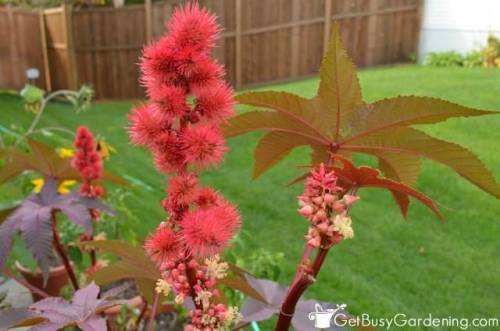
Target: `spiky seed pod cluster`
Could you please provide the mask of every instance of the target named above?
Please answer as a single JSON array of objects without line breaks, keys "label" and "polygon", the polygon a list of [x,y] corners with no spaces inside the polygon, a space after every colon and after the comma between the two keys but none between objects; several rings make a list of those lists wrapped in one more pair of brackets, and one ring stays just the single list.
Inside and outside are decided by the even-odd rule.
[{"label": "spiky seed pod cluster", "polygon": [[103,162],[101,157],[97,150],[95,141],[93,135],[87,127],[82,126],[77,129],[74,145],[76,149],[76,153],[73,158],[71,164],[80,174],[82,178],[82,184],[79,191],[85,196],[93,198],[104,196],[104,188],[95,182],[100,180],[102,176],[103,166]]},{"label": "spiky seed pod cluster", "polygon": [[198,171],[220,165],[227,148],[219,125],[233,115],[234,92],[223,80],[224,70],[210,55],[221,30],[214,16],[196,4],[188,4],[175,10],[168,25],[168,33],[155,43],[145,47],[141,61],[142,82],[146,89],[149,100],[131,111],[129,133],[131,141],[135,144],[147,147],[151,152],[158,170],[168,175],[167,196],[161,203],[169,218],[160,224],[144,243],[146,251],[161,270],[164,277],[158,288],[161,292],[168,288],[174,290],[177,303],[181,303],[186,295],[192,296],[197,308],[190,313],[190,330],[224,330],[235,318],[228,318],[228,311],[234,311],[224,305],[215,305],[212,299],[218,295],[215,285],[215,277],[206,266],[200,266],[204,258],[212,258],[223,251],[240,227],[240,217],[235,207],[211,188],[199,186]]}]

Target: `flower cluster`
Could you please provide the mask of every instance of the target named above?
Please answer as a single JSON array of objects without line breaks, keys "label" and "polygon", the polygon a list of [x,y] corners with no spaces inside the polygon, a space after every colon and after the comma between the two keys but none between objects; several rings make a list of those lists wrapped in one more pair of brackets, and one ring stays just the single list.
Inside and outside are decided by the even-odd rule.
[{"label": "flower cluster", "polygon": [[357,201],[358,197],[347,194],[344,194],[344,189],[337,185],[337,178],[334,171],[327,171],[324,165],[320,164],[318,168],[312,170],[310,175],[306,181],[304,193],[298,198],[300,208],[298,212],[310,222],[310,227],[306,239],[311,246],[316,247],[328,248],[344,239],[348,239],[353,237],[353,232],[351,224],[351,220],[347,215],[347,211],[350,205]]},{"label": "flower cluster", "polygon": [[184,329],[187,331],[213,330],[224,331],[229,331],[231,325],[238,324],[241,320],[241,315],[236,307],[229,307],[220,303],[215,303],[211,301],[212,296],[218,296],[218,291],[215,286],[217,280],[225,277],[227,273],[228,264],[220,261],[219,255],[215,255],[213,258],[205,259],[205,263],[201,266],[197,265],[197,270],[195,274],[196,284],[193,288],[195,301],[197,308],[189,312],[191,323]]},{"label": "flower cluster", "polygon": [[[188,330],[225,330],[236,321],[234,309],[212,302],[219,294],[215,286],[216,279],[225,273],[219,269],[215,272],[214,262],[209,266],[202,263],[206,259],[211,261],[226,248],[240,226],[240,217],[235,207],[211,188],[199,186],[198,171],[219,165],[227,148],[219,125],[232,115],[235,102],[233,90],[223,81],[224,69],[209,56],[221,31],[214,16],[197,5],[189,4],[175,10],[168,25],[169,34],[145,48],[141,61],[142,81],[150,101],[131,110],[129,134],[133,144],[147,147],[151,151],[158,170],[169,175],[166,191],[167,196],[161,203],[169,217],[146,239],[145,249],[162,273],[163,279],[158,282],[157,291],[165,294],[171,290],[175,293],[175,301],[180,304],[187,295],[192,298],[196,307],[190,314],[191,322]],[[217,266],[225,264],[217,262]]]},{"label": "flower cluster", "polygon": [[103,187],[95,183],[97,181],[101,179],[103,168],[103,163],[100,155],[97,150],[93,135],[87,127],[82,126],[77,129],[74,145],[77,151],[72,160],[72,166],[77,170],[78,170],[82,178],[82,184],[80,188],[80,192],[87,197],[96,198],[104,195],[104,191]]}]

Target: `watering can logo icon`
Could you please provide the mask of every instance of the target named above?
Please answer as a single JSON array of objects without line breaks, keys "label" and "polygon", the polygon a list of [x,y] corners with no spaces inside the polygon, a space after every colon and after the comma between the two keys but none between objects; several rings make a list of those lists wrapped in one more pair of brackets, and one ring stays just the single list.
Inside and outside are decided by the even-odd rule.
[{"label": "watering can logo icon", "polygon": [[334,309],[324,309],[320,304],[316,303],[314,312],[310,312],[308,315],[309,320],[314,321],[314,327],[318,329],[325,329],[330,327],[331,320],[337,311],[344,309],[347,306],[344,304],[339,305]]}]

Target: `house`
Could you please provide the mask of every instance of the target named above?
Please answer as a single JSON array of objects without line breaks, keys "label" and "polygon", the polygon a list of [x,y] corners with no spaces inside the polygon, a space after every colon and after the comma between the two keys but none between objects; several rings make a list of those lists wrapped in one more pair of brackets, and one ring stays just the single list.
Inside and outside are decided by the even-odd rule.
[{"label": "house", "polygon": [[423,0],[423,13],[418,58],[421,62],[429,52],[456,51],[462,54],[485,45],[488,35],[492,33],[500,36],[500,0]]}]

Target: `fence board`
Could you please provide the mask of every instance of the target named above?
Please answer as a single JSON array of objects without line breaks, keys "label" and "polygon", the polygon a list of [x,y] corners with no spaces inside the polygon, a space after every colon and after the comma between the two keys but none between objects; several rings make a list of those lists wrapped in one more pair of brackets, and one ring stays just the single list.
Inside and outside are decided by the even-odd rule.
[{"label": "fence board", "polygon": [[[204,0],[199,2],[217,14],[219,23],[226,29],[214,52],[217,59],[226,66],[228,80],[238,88],[252,85],[315,75],[318,70],[333,22],[338,22],[348,51],[358,66],[371,66],[405,61],[417,48],[420,25],[421,0],[275,0],[271,1],[253,0]],[[44,72],[49,68],[49,76],[45,76],[53,89],[69,88],[85,82],[93,85],[99,98],[135,98],[143,96],[143,88],[138,84],[139,74],[137,64],[143,45],[164,35],[166,28],[165,24],[176,6],[186,0],[148,1],[143,5],[132,5],[119,8],[97,8],[73,10],[66,16],[62,8],[44,10],[44,22],[36,15],[8,13],[8,9],[0,9],[0,86],[18,87],[24,80],[24,69],[29,61]],[[46,63],[43,62],[43,34],[31,33],[33,24],[45,24]]]},{"label": "fence board", "polygon": [[42,88],[47,88],[47,79],[45,62],[46,58],[43,45],[41,16],[38,11],[25,10],[21,9],[7,7],[5,8],[0,8],[0,88],[10,88],[19,89],[23,87],[27,81],[26,76],[26,70],[29,68],[38,68],[40,71],[40,77],[37,82]]}]

